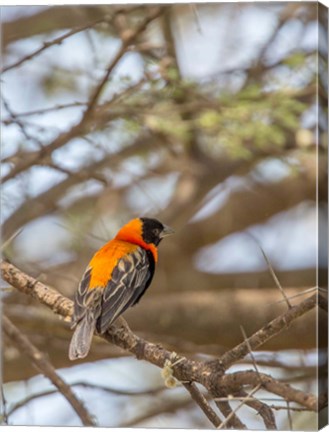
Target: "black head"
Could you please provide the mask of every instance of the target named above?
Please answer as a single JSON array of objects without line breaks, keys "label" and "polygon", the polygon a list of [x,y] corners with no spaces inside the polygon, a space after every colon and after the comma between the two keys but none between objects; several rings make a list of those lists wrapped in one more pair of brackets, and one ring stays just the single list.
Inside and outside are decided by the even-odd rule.
[{"label": "black head", "polygon": [[148,218],[140,218],[142,222],[142,236],[145,243],[152,243],[157,246],[164,237],[173,234],[174,230],[155,219]]}]

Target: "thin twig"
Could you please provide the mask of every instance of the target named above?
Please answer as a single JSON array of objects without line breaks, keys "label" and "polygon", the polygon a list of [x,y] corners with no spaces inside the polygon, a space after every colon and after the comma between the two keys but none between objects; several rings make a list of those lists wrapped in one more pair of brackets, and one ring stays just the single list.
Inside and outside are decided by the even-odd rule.
[{"label": "thin twig", "polygon": [[[306,289],[297,294],[289,296],[286,297],[289,299],[289,300],[303,296],[308,293],[313,292],[318,290],[318,287],[313,287]],[[284,299],[270,303],[273,304],[279,304],[287,301]]]},{"label": "thin twig", "polygon": [[[263,419],[265,425],[267,429],[277,429],[274,416],[270,408],[264,403],[252,397],[251,400],[245,400],[246,404],[251,407],[257,410]],[[254,356],[250,346],[249,341],[246,335],[244,328],[240,326],[244,339],[248,347],[249,352],[256,372],[259,377],[260,382],[262,382],[262,377],[259,370]],[[248,397],[245,395],[241,392],[243,396]]]},{"label": "thin twig", "polygon": [[1,252],[3,252],[12,242],[23,230],[23,228],[21,228],[14,232],[6,241],[5,240],[1,246]]},{"label": "thin twig", "polygon": [[[214,401],[240,401],[243,399],[245,399],[245,395],[240,394],[242,395],[239,396],[235,395],[236,396],[222,397],[218,397],[214,398]],[[265,402],[285,402],[285,398],[275,397],[259,397],[258,400]],[[310,409],[305,407],[301,408],[302,407],[290,407],[290,409],[301,410],[306,411],[310,411]],[[283,409],[287,410],[287,406],[284,406],[274,405],[272,403],[271,408]],[[253,396],[250,400],[254,400]]]},{"label": "thin twig", "polygon": [[221,424],[221,420],[220,419],[212,408],[203,394],[199,390],[194,382],[184,382],[183,384],[184,386],[190,394],[192,398],[199,406],[209,420],[216,428]]},{"label": "thin twig", "polygon": [[233,411],[228,401],[217,401],[215,398],[215,402],[217,406],[224,416],[226,418],[230,416],[231,416],[227,423],[228,428],[232,428],[236,430],[243,430],[248,428],[246,426]]},{"label": "thin twig", "polygon": [[293,424],[292,419],[290,406],[290,402],[288,400],[286,401],[287,405],[287,413],[289,425],[289,428],[292,432],[293,428]]},{"label": "thin twig", "polygon": [[83,425],[88,426],[95,426],[96,424],[92,417],[81,402],[72,391],[69,385],[59,376],[54,368],[41,351],[38,350],[29,340],[26,336],[22,334],[16,326],[4,315],[2,317],[2,323],[5,334],[7,335],[11,342],[15,344],[21,352],[28,356],[34,365],[44,376],[48,378],[59,391],[67,400],[75,411],[81,420]]},{"label": "thin twig", "polygon": [[123,40],[120,48],[114,58],[110,62],[102,79],[95,88],[90,98],[86,109],[83,115],[84,120],[88,119],[91,114],[108,79],[113,70],[116,66],[119,61],[126,52],[130,44],[137,38],[139,34],[143,32],[152,21],[160,16],[163,11],[163,8],[157,8],[153,11],[149,15],[136,30],[129,33],[127,37]]},{"label": "thin twig", "polygon": [[73,138],[83,134],[90,123],[89,122],[91,115],[96,107],[97,102],[104,87],[111,73],[121,58],[125,53],[130,44],[132,44],[142,31],[143,32],[152,21],[161,15],[164,9],[160,7],[153,10],[150,14],[136,30],[129,33],[129,35],[124,40],[121,47],[115,57],[111,61],[108,66],[105,74],[101,80],[94,89],[84,112],[79,122],[74,125],[71,129],[58,135],[52,143],[35,152],[31,152],[27,153],[22,161],[11,169],[11,171],[2,178],[2,183],[8,181],[35,164],[40,162],[48,157],[54,151],[62,147]]},{"label": "thin twig", "polygon": [[[241,401],[243,398],[246,402],[249,401],[253,401],[257,400],[261,402],[282,402],[286,401],[282,398],[258,397],[260,398],[256,399],[253,397],[246,399],[245,396],[245,392],[240,392],[241,396],[236,396],[222,397],[214,398],[215,403],[216,402],[223,402],[228,401],[226,402],[235,401]],[[291,407],[290,405],[290,410],[293,411],[299,412],[310,411],[314,411],[309,408],[305,407]],[[268,408],[275,410],[287,410],[287,406],[285,405],[276,405],[272,404],[267,406],[270,407]]]},{"label": "thin twig", "polygon": [[244,341],[221,356],[217,361],[222,368],[226,369],[240,359],[244,358],[249,351],[248,345],[253,351],[276,335],[280,333],[285,329],[296,319],[315,307],[317,303],[317,296],[314,294],[307,298],[298,305],[293,307],[283,314],[273,320],[248,338],[248,344]]},{"label": "thin twig", "polygon": [[[132,397],[141,396],[153,395],[157,394],[166,390],[166,388],[164,387],[153,389],[137,392],[132,392],[128,391],[120,390],[106,386],[97,385],[84,382],[76,382],[74,383],[70,383],[70,387],[82,387],[95,389],[112,394],[120,396],[128,396]],[[53,389],[37,393],[35,393],[30,395],[24,399],[14,404],[8,411],[8,416],[12,415],[16,411],[24,406],[33,400],[58,393],[58,389]]]},{"label": "thin twig", "polygon": [[[64,104],[59,104],[53,107],[45,108],[34,110],[19,113],[15,113],[16,118],[18,118],[39,115],[43,115],[48,113],[65,109],[73,108],[77,107],[86,106],[88,102],[74,102],[70,103]],[[4,118],[6,119],[2,119],[2,123],[6,125],[12,122],[10,121],[13,121],[9,118]]]},{"label": "thin twig", "polygon": [[102,18],[87,24],[83,26],[78,27],[65,33],[65,34],[50,41],[44,42],[41,47],[34,51],[12,64],[3,68],[1,72],[4,73],[21,65],[27,61],[30,60],[39,55],[44,51],[52,46],[56,45],[60,45],[64,40],[78,33],[93,27],[97,25],[106,21],[106,19]]},{"label": "thin twig", "polygon": [[239,393],[240,396],[245,398],[245,401],[246,405],[257,411],[257,412],[262,418],[266,429],[271,430],[277,430],[277,428],[274,413],[272,412],[272,408],[262,401],[253,397],[249,398],[247,393],[243,390],[242,389]]},{"label": "thin twig", "polygon": [[260,384],[263,388],[269,392],[280,396],[286,400],[297,403],[313,411],[317,411],[318,404],[317,397],[314,395],[294,388],[287,384],[283,383],[264,373],[257,374],[254,370],[246,370],[244,371],[240,371],[224,375],[221,379],[221,384],[229,389],[233,394],[240,391],[241,387],[248,385],[253,386]]},{"label": "thin twig", "polygon": [[224,427],[237,411],[246,403],[246,399],[250,398],[253,394],[257,392],[261,386],[261,384],[259,384],[245,397],[247,398],[242,399],[241,403],[239,404],[221,424],[217,429],[223,429]]},{"label": "thin twig", "polygon": [[18,126],[26,140],[30,141],[34,141],[37,145],[38,147],[42,147],[42,142],[37,138],[33,136],[28,133],[24,124],[17,116],[11,108],[9,104],[2,94],[2,99],[4,106],[6,110],[9,114],[12,119],[12,123],[16,124]]},{"label": "thin twig", "polygon": [[8,424],[9,412],[7,412],[7,404],[6,399],[4,393],[3,387],[3,383],[1,383],[0,386],[0,424],[4,424],[6,425]]},{"label": "thin twig", "polygon": [[203,35],[203,33],[200,21],[200,16],[199,12],[197,8],[197,4],[193,3],[189,5],[191,6],[192,11],[195,19],[196,27],[200,35]]}]

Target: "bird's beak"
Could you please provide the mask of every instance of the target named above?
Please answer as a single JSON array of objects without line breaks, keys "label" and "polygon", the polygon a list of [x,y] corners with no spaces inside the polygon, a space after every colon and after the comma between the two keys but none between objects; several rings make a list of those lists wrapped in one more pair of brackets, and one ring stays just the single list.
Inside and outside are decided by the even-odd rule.
[{"label": "bird's beak", "polygon": [[160,235],[160,239],[161,238],[174,234],[175,232],[172,228],[166,225],[163,225],[163,229]]}]

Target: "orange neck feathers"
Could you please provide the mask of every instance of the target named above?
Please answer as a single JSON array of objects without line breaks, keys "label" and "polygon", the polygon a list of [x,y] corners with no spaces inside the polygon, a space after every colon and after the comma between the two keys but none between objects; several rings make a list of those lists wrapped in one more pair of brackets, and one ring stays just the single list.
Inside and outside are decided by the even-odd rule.
[{"label": "orange neck feathers", "polygon": [[150,243],[146,243],[143,239],[143,225],[142,221],[138,218],[132,220],[120,229],[115,238],[117,240],[128,242],[138,245],[147,250],[151,251],[156,263],[158,259],[158,255],[157,248],[154,244]]}]

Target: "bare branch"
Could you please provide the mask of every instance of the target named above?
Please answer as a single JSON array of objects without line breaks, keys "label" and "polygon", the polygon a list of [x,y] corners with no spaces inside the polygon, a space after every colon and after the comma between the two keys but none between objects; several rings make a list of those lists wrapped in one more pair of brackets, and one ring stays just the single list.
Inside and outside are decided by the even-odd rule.
[{"label": "bare branch", "polygon": [[3,261],[1,264],[2,277],[10,284],[24,293],[38,299],[43,304],[51,308],[53,312],[62,316],[65,320],[69,320],[73,312],[73,306],[72,301],[64,297],[55,290],[47,286],[28,275],[18,270],[16,267],[9,263]]},{"label": "bare branch", "polygon": [[26,140],[34,141],[38,146],[38,147],[42,147],[42,144],[40,140],[32,136],[27,132],[26,127],[24,124],[13,111],[6,100],[2,94],[2,100],[5,108],[9,114],[12,120],[12,122],[16,124],[19,128],[24,136]]},{"label": "bare branch", "polygon": [[204,395],[203,395],[197,387],[195,383],[191,382],[184,382],[183,384],[184,386],[190,394],[193,400],[197,403],[211,423],[217,428],[221,423],[221,421],[214,410],[212,409]]},{"label": "bare branch", "polygon": [[317,411],[317,406],[318,402],[316,397],[312,394],[295,389],[288,385],[272,378],[270,375],[262,373],[258,374],[254,371],[251,370],[247,371],[241,371],[224,375],[220,382],[234,393],[240,389],[243,385],[251,385],[253,386],[258,385],[270,392],[283,397],[286,400],[295,402],[313,411]]},{"label": "bare branch", "polygon": [[3,423],[4,425],[8,425],[8,420],[9,414],[7,411],[7,402],[4,393],[3,387],[3,383],[1,381],[0,390],[0,423]]},{"label": "bare branch", "polygon": [[70,387],[56,372],[56,371],[41,351],[40,351],[31,343],[27,337],[23,335],[13,323],[4,315],[2,317],[2,323],[5,334],[9,337],[10,341],[16,345],[21,352],[28,356],[35,366],[44,376],[48,378],[59,391],[67,400],[75,411],[81,420],[83,425],[88,426],[95,426],[95,422],[80,400],[75,396]]},{"label": "bare branch", "polygon": [[215,402],[217,406],[222,413],[227,419],[227,426],[234,429],[241,430],[247,429],[246,425],[245,425],[233,411],[228,401],[228,400],[223,401],[219,401],[215,398]]},{"label": "bare branch", "polygon": [[[87,105],[86,104],[86,102],[79,102],[78,101],[74,102],[65,104],[59,104],[52,107],[39,109],[35,110],[18,113],[15,113],[17,119],[18,118],[39,115],[47,114],[47,113],[61,110],[66,109],[79,107]],[[13,121],[9,118],[4,118],[6,119],[2,119],[3,124],[7,125],[11,123]]]},{"label": "bare branch", "polygon": [[[241,402],[229,415],[221,424],[217,429],[223,429],[224,427],[229,421],[236,413],[245,403],[245,399],[244,398]],[[246,398],[250,398],[253,394],[259,390],[260,386],[261,385],[257,385],[247,396]]]},{"label": "bare branch", "polygon": [[264,422],[266,428],[270,430],[276,430],[277,428],[274,415],[272,411],[273,407],[270,407],[266,404],[258,399],[254,397],[248,397],[248,394],[242,390],[240,393],[241,396],[245,398],[245,404],[257,411],[257,412],[262,418]]},{"label": "bare branch", "polygon": [[[148,395],[154,395],[164,391],[165,387],[136,392],[125,391],[116,389],[111,387],[92,384],[85,382],[76,382],[70,384],[70,387],[79,387],[90,388],[100,390],[104,392],[121,396],[127,396],[136,397]],[[38,393],[34,393],[14,404],[8,411],[8,417],[12,415],[16,411],[23,407],[33,400],[47,396],[55,394],[58,392],[58,389],[53,389]]]},{"label": "bare branch", "polygon": [[243,357],[249,352],[249,347],[254,350],[276,335],[280,333],[285,329],[287,329],[292,322],[297,318],[303,315],[314,308],[317,303],[316,295],[312,295],[296,306],[293,307],[283,314],[273,320],[248,338],[248,343],[245,341],[226,353],[218,360],[218,364],[226,370],[230,366]]},{"label": "bare branch", "polygon": [[50,156],[52,152],[62,147],[73,138],[84,134],[90,125],[91,115],[95,108],[100,95],[111,73],[122,57],[125,53],[130,44],[132,44],[139,34],[144,31],[151,22],[160,16],[163,11],[163,7],[153,9],[149,15],[135,31],[131,31],[124,40],[121,47],[108,66],[105,74],[102,79],[95,88],[90,98],[86,109],[79,122],[77,123],[69,130],[60,134],[52,143],[35,152],[31,152],[27,153],[21,162],[12,168],[10,172],[1,179],[3,183],[13,178],[17,175],[26,170],[35,164],[39,164],[45,159]]},{"label": "bare branch", "polygon": [[150,136],[142,133],[131,146],[125,147],[117,153],[113,154],[109,154],[100,160],[86,166],[81,170],[74,173],[49,189],[24,203],[16,209],[14,213],[4,222],[2,231],[5,237],[10,236],[25,224],[32,220],[50,212],[58,209],[58,200],[63,197],[69,188],[83,181],[91,178],[100,169],[116,165],[123,159],[130,156],[135,155],[152,148],[154,144],[154,140]]},{"label": "bare branch", "polygon": [[40,54],[47,49],[55,45],[59,45],[65,40],[73,35],[93,27],[107,20],[103,18],[101,19],[95,20],[82,26],[77,27],[74,29],[67,32],[63,35],[52,40],[53,41],[44,42],[42,46],[36,50],[10,65],[6,66],[2,68],[1,72],[4,73],[21,65],[27,61],[32,59]]},{"label": "bare branch", "polygon": [[126,52],[131,43],[133,43],[140,33],[142,33],[152,21],[160,16],[163,12],[163,8],[155,8],[136,30],[128,33],[127,35],[123,40],[121,47],[113,59],[108,66],[104,75],[102,79],[96,87],[93,92],[88,104],[86,111],[84,112],[83,119],[85,122],[89,118],[94,108],[105,85],[106,84],[111,73],[119,61]]}]

